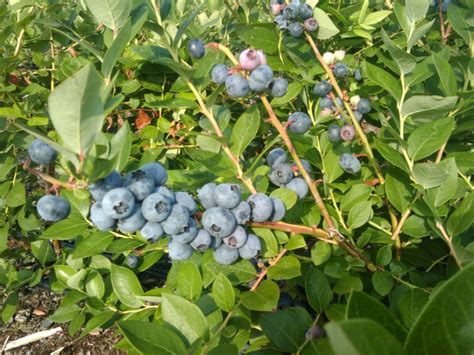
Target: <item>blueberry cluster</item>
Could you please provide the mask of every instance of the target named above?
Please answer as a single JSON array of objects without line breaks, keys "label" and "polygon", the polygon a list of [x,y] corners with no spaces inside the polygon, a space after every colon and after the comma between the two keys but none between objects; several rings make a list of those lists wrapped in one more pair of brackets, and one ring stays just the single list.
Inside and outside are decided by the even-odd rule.
[{"label": "blueberry cluster", "polygon": [[219,85],[225,84],[227,93],[232,97],[241,98],[247,96],[252,91],[256,93],[261,93],[269,89],[273,97],[280,97],[286,94],[288,87],[288,81],[284,78],[274,78],[273,70],[266,63],[266,58],[261,50],[247,49],[240,53],[239,58],[239,67],[235,68],[231,68],[224,64],[216,64],[211,71],[211,77],[213,82]]},{"label": "blueberry cluster", "polygon": [[[250,222],[280,221],[285,216],[286,210],[285,204],[281,200],[269,197],[262,193],[251,195],[245,202],[242,198],[242,194],[239,185],[226,183],[222,184],[208,183],[198,190],[198,198],[205,211],[202,216],[202,225],[206,233],[213,238],[214,258],[219,264],[230,264],[234,262],[240,257],[244,259],[251,259],[257,256],[262,247],[258,237],[246,232],[245,225]],[[211,245],[210,238],[205,241]]]},{"label": "blueberry cluster", "polygon": [[274,20],[280,30],[287,31],[293,37],[301,37],[305,30],[309,32],[313,32],[317,30],[319,26],[318,22],[313,16],[313,8],[308,4],[297,0],[293,0],[288,4],[286,4],[285,0],[271,0],[270,7],[271,13],[275,16]]},{"label": "blueberry cluster", "polygon": [[[272,149],[267,156],[267,162],[271,169],[269,176],[270,181],[275,185],[280,187],[284,187],[294,191],[301,200],[303,198],[308,194],[309,188],[305,180],[300,175],[299,169],[295,163],[291,164],[287,163],[288,157],[285,151],[281,148]],[[302,165],[308,174],[312,172],[310,164],[305,160],[301,160]]]}]

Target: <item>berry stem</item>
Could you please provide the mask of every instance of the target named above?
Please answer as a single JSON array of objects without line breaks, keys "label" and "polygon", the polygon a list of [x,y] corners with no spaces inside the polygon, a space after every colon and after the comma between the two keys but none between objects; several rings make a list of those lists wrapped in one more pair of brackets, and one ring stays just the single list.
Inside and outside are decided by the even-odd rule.
[{"label": "berry stem", "polygon": [[270,260],[269,261],[269,265],[268,267],[264,267],[260,273],[259,274],[257,279],[251,288],[250,291],[255,291],[262,282],[268,272],[269,269],[273,266],[277,264],[288,250],[284,248],[277,254],[277,256],[276,257]]},{"label": "berry stem", "polygon": [[212,48],[220,51],[224,53],[235,66],[237,66],[239,65],[239,61],[238,60],[233,54],[228,47],[225,46],[220,43],[214,42],[210,42],[206,44],[206,47]]},{"label": "berry stem", "polygon": [[263,228],[282,231],[290,233],[299,234],[309,235],[313,237],[324,241],[330,244],[337,244],[337,242],[330,238],[329,234],[325,231],[314,227],[310,227],[301,225],[297,225],[284,222],[252,222],[247,225],[253,228]]},{"label": "berry stem", "polygon": [[54,186],[59,186],[66,189],[72,190],[80,188],[82,189],[87,187],[87,185],[83,184],[79,184],[61,181],[53,177],[38,170],[34,169],[29,166],[31,160],[27,160],[23,165],[24,170],[53,185]]},{"label": "berry stem", "polygon": [[452,237],[450,237],[443,226],[440,222],[437,222],[436,226],[440,231],[444,239],[450,250],[450,252],[459,268],[459,269],[463,269],[462,261],[460,260],[458,255],[457,254],[452,242]]},{"label": "berry stem", "polygon": [[337,94],[342,100],[352,122],[352,124],[355,128],[361,140],[363,146],[379,180],[381,184],[384,184],[384,179],[380,169],[375,159],[374,155],[367,138],[355,116],[349,103],[344,100],[344,95],[332,71],[329,67],[324,61],[313,39],[309,33],[305,32],[305,35],[310,45],[318,60],[328,75],[331,83]]}]

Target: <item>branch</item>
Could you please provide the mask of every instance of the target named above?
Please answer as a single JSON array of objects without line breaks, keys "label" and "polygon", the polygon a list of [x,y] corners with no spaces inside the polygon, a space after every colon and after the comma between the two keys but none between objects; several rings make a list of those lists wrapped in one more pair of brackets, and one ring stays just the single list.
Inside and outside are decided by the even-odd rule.
[{"label": "branch", "polygon": [[449,236],[446,231],[442,224],[438,221],[436,225],[440,231],[444,239],[450,250],[450,252],[459,268],[459,269],[463,269],[462,261],[459,258],[455,250],[454,246],[452,242],[452,237]]},{"label": "branch", "polygon": [[256,281],[253,285],[250,291],[255,291],[261,283],[266,275],[268,271],[270,268],[278,263],[287,251],[287,249],[283,248],[278,254],[276,257],[269,261],[269,266],[267,267],[263,267],[263,269],[260,273]]},{"label": "branch", "polygon": [[38,170],[31,168],[29,164],[32,162],[28,159],[23,165],[23,167],[26,171],[51,184],[54,186],[59,186],[63,188],[71,190],[78,189],[83,189],[87,187],[87,184],[80,184],[69,182],[64,182],[53,177]]},{"label": "branch", "polygon": [[274,230],[278,230],[290,233],[308,235],[320,240],[324,241],[330,244],[338,244],[337,242],[330,238],[329,234],[325,231],[314,227],[310,227],[299,225],[292,224],[284,222],[252,222],[247,225],[254,228],[265,228]]}]

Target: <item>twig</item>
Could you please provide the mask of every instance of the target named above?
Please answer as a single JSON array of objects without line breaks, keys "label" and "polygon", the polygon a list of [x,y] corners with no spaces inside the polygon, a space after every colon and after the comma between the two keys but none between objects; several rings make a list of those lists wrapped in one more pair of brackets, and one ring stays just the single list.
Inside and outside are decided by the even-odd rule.
[{"label": "twig", "polygon": [[444,42],[446,40],[445,36],[446,36],[444,24],[444,17],[442,9],[443,7],[443,0],[438,0],[438,9],[440,24],[441,36]]},{"label": "twig", "polygon": [[454,246],[452,242],[452,237],[450,237],[443,226],[440,222],[437,222],[436,226],[440,231],[444,239],[450,250],[450,252],[459,268],[459,269],[463,269],[463,267],[462,263],[457,254],[454,248]]},{"label": "twig", "polygon": [[30,173],[38,177],[43,180],[48,182],[54,186],[60,186],[66,189],[72,190],[77,189],[82,189],[87,187],[87,184],[79,184],[61,181],[53,177],[38,170],[34,169],[29,166],[30,162],[28,159],[23,165],[23,168]]},{"label": "twig", "polygon": [[7,344],[4,349],[6,351],[20,347],[40,340],[54,335],[62,332],[63,331],[61,327],[58,327],[53,329],[49,330],[42,331],[34,333],[18,339],[8,343]]},{"label": "twig", "polygon": [[260,273],[256,281],[251,288],[250,291],[255,291],[261,283],[265,277],[267,273],[270,268],[278,263],[287,251],[287,249],[283,248],[278,254],[276,257],[269,261],[269,265],[268,267],[264,267],[262,271]]},{"label": "twig", "polygon": [[402,228],[408,217],[410,216],[411,212],[411,208],[408,208],[403,214],[394,231],[392,234],[392,235],[391,239],[395,241],[398,239]]},{"label": "twig", "polygon": [[336,240],[330,239],[329,235],[326,231],[317,228],[299,225],[291,224],[284,222],[252,222],[247,225],[254,228],[264,228],[283,231],[290,233],[299,234],[309,235],[326,242],[330,244],[337,244]]}]

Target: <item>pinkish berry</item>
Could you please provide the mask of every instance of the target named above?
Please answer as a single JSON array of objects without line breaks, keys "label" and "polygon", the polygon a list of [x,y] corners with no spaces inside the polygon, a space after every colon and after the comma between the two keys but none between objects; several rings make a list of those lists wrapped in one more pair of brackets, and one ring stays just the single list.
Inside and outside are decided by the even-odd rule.
[{"label": "pinkish berry", "polygon": [[283,9],[283,8],[287,5],[283,4],[273,3],[275,4],[271,4],[271,12],[273,16],[276,16],[280,14]]},{"label": "pinkish berry", "polygon": [[266,59],[262,51],[258,50],[249,49],[242,51],[239,57],[239,61],[241,66],[243,69],[251,71],[263,64],[266,64]]},{"label": "pinkish berry", "polygon": [[355,132],[354,127],[353,127],[349,125],[344,125],[340,130],[340,137],[345,141],[351,141],[353,140],[355,136]]}]

